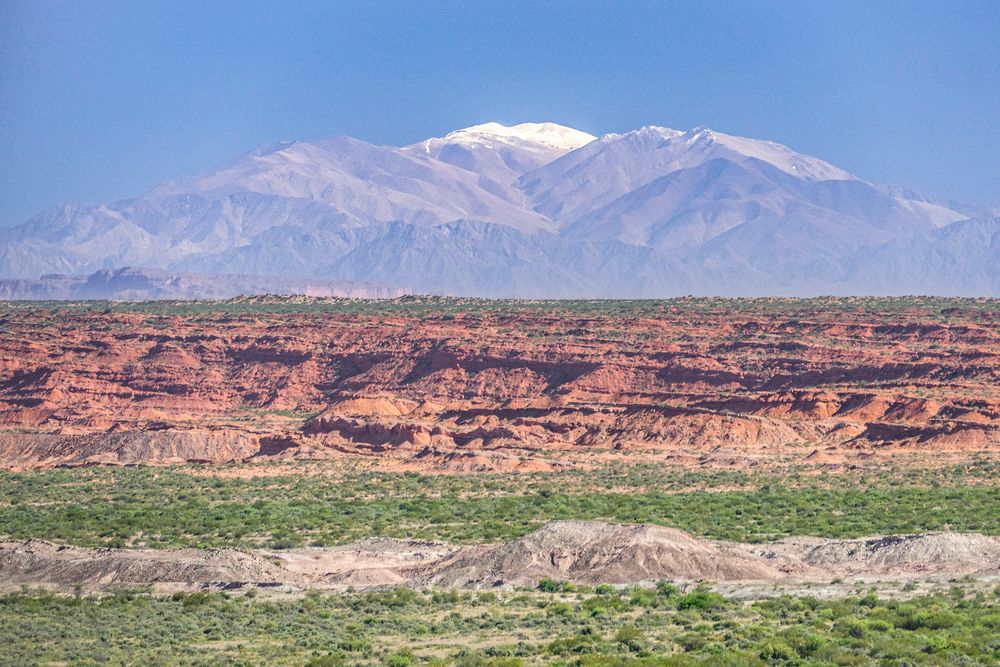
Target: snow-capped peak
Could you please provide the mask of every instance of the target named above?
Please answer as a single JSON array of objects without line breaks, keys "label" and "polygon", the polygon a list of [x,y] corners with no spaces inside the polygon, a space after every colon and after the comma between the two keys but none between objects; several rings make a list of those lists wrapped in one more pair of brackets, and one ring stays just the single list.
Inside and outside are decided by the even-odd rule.
[{"label": "snow-capped peak", "polygon": [[585,132],[550,122],[534,123],[523,123],[507,127],[494,121],[450,132],[442,139],[431,139],[421,143],[429,152],[434,143],[438,142],[468,145],[487,145],[495,142],[506,143],[513,141],[528,142],[566,151],[578,148],[594,140],[596,137]]},{"label": "snow-capped peak", "polygon": [[752,158],[766,162],[779,169],[804,180],[820,181],[825,180],[856,180],[853,175],[822,160],[798,153],[784,145],[773,141],[754,139],[720,133],[705,127],[696,127],[679,137],[687,145],[693,148],[699,147],[707,151],[727,150],[747,158]]},{"label": "snow-capped peak", "polygon": [[662,126],[651,125],[647,125],[621,134],[613,133],[603,135],[600,139],[606,142],[613,142],[623,140],[636,140],[644,142],[658,142],[675,138],[683,135],[684,133],[678,130]]},{"label": "snow-capped peak", "polygon": [[636,148],[657,153],[659,158],[650,163],[660,170],[687,168],[718,157],[739,161],[754,159],[765,162],[778,169],[803,180],[813,181],[836,180],[857,180],[854,176],[845,171],[819,159],[796,152],[784,145],[771,141],[754,139],[721,133],[701,125],[685,132],[664,127],[650,125],[622,134],[612,134],[601,137],[600,141],[609,146],[623,141]]}]

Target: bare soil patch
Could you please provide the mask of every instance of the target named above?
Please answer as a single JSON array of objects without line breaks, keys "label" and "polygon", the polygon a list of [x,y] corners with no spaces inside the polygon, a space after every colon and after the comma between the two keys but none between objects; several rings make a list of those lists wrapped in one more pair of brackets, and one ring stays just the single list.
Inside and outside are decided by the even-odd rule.
[{"label": "bare soil patch", "polygon": [[838,540],[795,538],[757,545],[698,539],[682,531],[651,525],[622,525],[585,521],[555,521],[519,539],[500,544],[468,546],[417,540],[372,539],[332,548],[308,548],[279,551],[223,549],[152,550],[96,549],[62,546],[39,540],[0,543],[0,590],[14,590],[24,585],[61,588],[80,586],[90,590],[149,585],[159,590],[266,588],[290,591],[312,589],[338,590],[395,587],[490,589],[537,585],[543,578],[580,584],[637,584],[663,580],[724,582],[734,591],[742,586],[752,590],[770,583],[786,587],[841,579],[848,583],[880,577],[897,580],[953,577],[994,578],[1000,575],[1000,539],[977,534],[941,533]]}]

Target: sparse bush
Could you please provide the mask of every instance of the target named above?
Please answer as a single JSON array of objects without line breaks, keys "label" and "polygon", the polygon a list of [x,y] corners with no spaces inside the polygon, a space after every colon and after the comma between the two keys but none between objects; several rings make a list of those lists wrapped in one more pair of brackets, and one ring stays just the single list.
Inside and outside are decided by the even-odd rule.
[{"label": "sparse bush", "polygon": [[414,663],[414,657],[412,653],[408,651],[389,653],[384,659],[384,664],[388,667],[408,667]]},{"label": "sparse bush", "polygon": [[629,624],[621,627],[615,634],[615,641],[634,652],[640,651],[643,647],[645,643],[645,636],[643,632],[634,625]]},{"label": "sparse bush", "polygon": [[544,578],[539,581],[539,583],[537,587],[541,592],[554,593],[559,591],[561,586],[559,582],[549,578]]}]

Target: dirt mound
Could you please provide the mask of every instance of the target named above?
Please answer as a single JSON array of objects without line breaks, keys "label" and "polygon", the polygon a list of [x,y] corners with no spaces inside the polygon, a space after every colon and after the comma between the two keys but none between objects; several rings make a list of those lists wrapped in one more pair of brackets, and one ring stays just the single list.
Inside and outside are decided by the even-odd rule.
[{"label": "dirt mound", "polygon": [[944,533],[841,540],[791,538],[768,544],[750,545],[700,539],[675,529],[649,525],[619,525],[590,521],[554,521],[532,533],[507,543],[473,546],[461,546],[418,540],[373,539],[331,548],[307,548],[276,552],[229,549],[134,550],[67,547],[37,540],[0,542],[0,590],[15,590],[24,584],[69,588],[77,584],[96,589],[120,586],[152,586],[166,590],[255,586],[336,589],[396,586],[462,588],[533,586],[545,578],[584,584],[630,584],[663,579],[732,582],[803,582],[885,576],[906,578],[972,576],[1000,577],[1000,538],[971,534]]},{"label": "dirt mound", "polygon": [[89,549],[56,545],[45,541],[32,540],[24,542],[0,542],[0,572],[5,583],[11,585],[46,583],[67,585],[86,584],[91,586],[144,585],[171,583],[184,585],[249,583],[262,584],[288,582],[291,578],[287,572],[263,555],[235,549],[139,550],[115,549]]},{"label": "dirt mound", "polygon": [[767,546],[769,550],[801,561],[811,566],[853,574],[888,574],[945,572],[952,574],[1000,575],[1000,538],[973,534],[933,533],[929,534],[878,537],[844,540],[824,540],[813,538],[790,538]]},{"label": "dirt mound", "polygon": [[404,584],[429,564],[434,563],[459,549],[455,546],[435,541],[374,538],[350,544],[329,548],[310,548],[270,553],[270,555],[298,580],[313,586],[342,588],[347,587],[360,588]]},{"label": "dirt mound", "polygon": [[542,577],[585,583],[626,583],[668,578],[729,580],[766,579],[776,578],[786,574],[779,567],[787,564],[776,560],[773,564],[753,555],[740,553],[706,540],[699,540],[684,532],[666,527],[647,525],[627,526],[588,521],[556,521],[547,524],[539,530],[510,543],[462,550],[435,566],[433,573],[423,579],[426,584],[449,587],[487,587],[537,583]]}]

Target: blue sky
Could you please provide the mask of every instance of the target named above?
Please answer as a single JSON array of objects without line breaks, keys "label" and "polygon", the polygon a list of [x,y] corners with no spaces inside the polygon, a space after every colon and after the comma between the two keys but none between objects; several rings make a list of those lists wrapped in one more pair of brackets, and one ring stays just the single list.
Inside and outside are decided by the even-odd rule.
[{"label": "blue sky", "polygon": [[161,181],[204,169],[263,143],[346,134],[377,143],[404,144],[490,119],[506,123],[551,120],[599,134],[654,124],[686,129],[703,124],[719,131],[776,140],[876,181],[908,186],[931,195],[1000,206],[1000,1],[683,2],[271,2],[69,2],[0,0],[0,226],[19,222],[60,201],[92,203],[137,195]]}]

